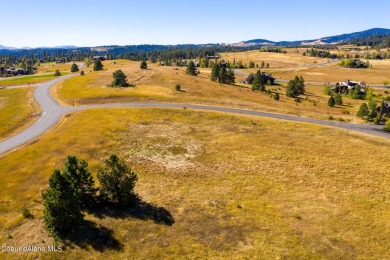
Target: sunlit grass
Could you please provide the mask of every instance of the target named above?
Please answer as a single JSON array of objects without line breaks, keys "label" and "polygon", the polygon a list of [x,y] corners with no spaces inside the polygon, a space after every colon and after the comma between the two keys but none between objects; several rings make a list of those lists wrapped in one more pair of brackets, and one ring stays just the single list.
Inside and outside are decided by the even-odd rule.
[{"label": "sunlit grass", "polygon": [[31,115],[32,113],[37,112],[38,109],[33,98],[32,89],[28,88],[21,88],[17,89],[0,89],[0,140],[19,130],[23,127],[27,125],[35,119]]},{"label": "sunlit grass", "polygon": [[[12,77],[5,79],[0,80],[0,86],[5,86],[26,85],[40,83],[46,81],[48,81],[55,78],[54,74],[36,74],[38,75],[18,76]],[[70,73],[68,72],[62,72],[61,71],[62,75],[66,75]]]},{"label": "sunlit grass", "polygon": [[[306,85],[306,93],[302,98],[302,102],[296,103],[294,99],[285,97],[286,86],[268,86],[267,88],[280,94],[280,100],[276,101],[268,94],[250,91],[248,84],[246,88],[238,86],[224,85],[209,80],[210,69],[201,69],[201,74],[196,77],[187,75],[184,68],[158,66],[154,64],[148,64],[149,70],[140,70],[138,62],[118,60],[119,61],[105,61],[104,64],[107,70],[96,72],[88,72],[84,77],[75,77],[59,84],[53,91],[54,95],[62,102],[68,105],[84,105],[94,103],[108,103],[142,101],[156,101],[201,104],[234,107],[288,114],[322,119],[327,120],[330,115],[334,118],[343,118],[345,122],[358,121],[354,116],[362,101],[352,99],[348,97],[344,98],[344,105],[331,108],[327,105],[329,97],[323,94],[323,86]],[[112,88],[107,86],[113,81],[112,74],[118,68],[122,69],[127,76],[129,81],[133,86],[125,88]],[[176,84],[180,84],[183,91],[176,91],[174,88]],[[238,75],[236,80],[238,83],[241,79]]]},{"label": "sunlit grass", "polygon": [[[220,113],[210,113],[179,109],[95,109],[70,115],[57,127],[36,142],[10,154],[0,159],[0,199],[0,222],[3,235],[2,244],[12,243],[18,245],[27,242],[23,235],[27,233],[35,234],[28,242],[35,245],[44,246],[51,243],[41,225],[29,225],[30,221],[21,217],[20,208],[25,205],[36,216],[35,223],[41,223],[42,209],[41,192],[47,185],[48,179],[53,170],[62,166],[63,159],[71,153],[89,161],[93,174],[108,155],[115,153],[126,160],[139,175],[136,191],[145,200],[170,211],[175,219],[173,227],[130,218],[88,218],[114,231],[114,236],[125,245],[123,253],[112,250],[101,252],[70,247],[60,255],[65,258],[213,258],[326,258],[330,259],[373,258],[383,258],[389,254],[389,234],[388,229],[390,214],[389,198],[388,153],[389,141],[337,129],[249,116],[237,116]],[[24,254],[7,255],[24,258]],[[7,239],[7,232],[14,238]]]}]

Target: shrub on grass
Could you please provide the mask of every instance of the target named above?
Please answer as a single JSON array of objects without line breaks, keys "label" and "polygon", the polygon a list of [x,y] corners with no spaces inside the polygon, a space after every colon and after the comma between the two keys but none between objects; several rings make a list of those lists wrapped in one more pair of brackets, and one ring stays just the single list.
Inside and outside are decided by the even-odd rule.
[{"label": "shrub on grass", "polygon": [[61,76],[62,75],[60,71],[57,69],[56,71],[55,69],[54,76]]},{"label": "shrub on grass", "polygon": [[24,218],[31,218],[33,217],[31,213],[28,208],[24,207],[23,207],[21,211],[22,214]]}]

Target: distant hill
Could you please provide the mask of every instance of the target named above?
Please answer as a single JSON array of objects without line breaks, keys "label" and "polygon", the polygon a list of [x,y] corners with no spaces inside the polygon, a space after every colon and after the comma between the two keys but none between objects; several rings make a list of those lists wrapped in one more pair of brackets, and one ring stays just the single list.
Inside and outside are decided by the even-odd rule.
[{"label": "distant hill", "polygon": [[[151,44],[133,45],[119,46],[115,45],[88,47],[79,47],[71,45],[67,45],[51,47],[45,47],[33,48],[27,47],[21,48],[9,47],[0,45],[0,54],[13,54],[19,56],[32,53],[41,55],[42,50],[48,50],[52,53],[56,52],[56,55],[65,55],[65,53],[72,52],[76,50],[82,52],[92,52],[95,54],[103,54],[108,52],[114,56],[119,56],[123,58],[129,58],[134,56],[134,54],[143,52],[147,57],[146,53],[156,51],[182,50],[182,53],[174,55],[185,56],[191,56],[188,52],[189,49],[209,48],[210,53],[228,51],[245,50],[259,48],[256,46],[263,46],[320,45],[346,43],[359,45],[378,46],[390,46],[390,29],[378,28],[373,28],[364,31],[325,37],[311,40],[289,41],[282,41],[276,42],[264,39],[254,39],[231,44],[189,44],[167,45],[155,45]],[[61,53],[56,51],[61,50]]]},{"label": "distant hill", "polygon": [[17,48],[12,47],[8,47],[1,45],[0,46],[0,50],[12,50]]},{"label": "distant hill", "polygon": [[378,28],[372,28],[364,31],[345,34],[333,36],[329,36],[317,39],[310,40],[292,41],[282,41],[276,42],[263,39],[255,39],[246,41],[239,43],[241,46],[266,45],[308,45],[335,44],[352,41],[356,39],[378,35],[386,35],[390,34],[390,29]]}]

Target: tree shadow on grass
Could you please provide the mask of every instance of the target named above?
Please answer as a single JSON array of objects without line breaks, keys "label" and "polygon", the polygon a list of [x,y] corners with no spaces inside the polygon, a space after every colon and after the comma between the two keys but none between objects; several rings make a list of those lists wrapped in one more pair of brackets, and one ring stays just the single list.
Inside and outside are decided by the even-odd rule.
[{"label": "tree shadow on grass", "polygon": [[81,248],[86,249],[90,246],[95,250],[102,252],[108,250],[123,251],[123,244],[113,236],[113,231],[103,226],[99,226],[95,223],[90,221],[85,220],[81,227],[77,231],[67,235],[64,240],[65,246],[71,248],[75,245]]},{"label": "tree shadow on grass", "polygon": [[133,205],[126,208],[112,206],[114,205],[104,204],[98,205],[96,209],[91,212],[93,214],[97,217],[100,218],[108,217],[125,219],[123,218],[134,218],[144,220],[153,220],[154,223],[163,225],[172,226],[175,222],[174,218],[168,210],[163,207],[159,207],[150,203],[146,202],[137,196]]}]

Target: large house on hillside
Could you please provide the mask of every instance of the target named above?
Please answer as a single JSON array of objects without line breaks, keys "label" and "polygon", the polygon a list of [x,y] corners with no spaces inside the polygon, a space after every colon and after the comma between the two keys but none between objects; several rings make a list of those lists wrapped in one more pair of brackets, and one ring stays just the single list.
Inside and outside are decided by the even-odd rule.
[{"label": "large house on hillside", "polygon": [[367,92],[366,91],[366,86],[365,82],[360,82],[347,80],[344,82],[340,82],[336,83],[336,86],[332,88],[332,91],[335,93],[341,93],[346,94],[353,90],[357,87],[361,89],[359,90],[363,93]]},{"label": "large house on hillside", "polygon": [[[273,85],[275,80],[274,76],[273,78],[271,73],[262,72],[261,75],[264,83],[267,84]],[[241,81],[242,83],[247,84],[252,84],[253,81],[255,76],[252,72],[251,74],[248,75],[248,76],[245,80]]]}]

